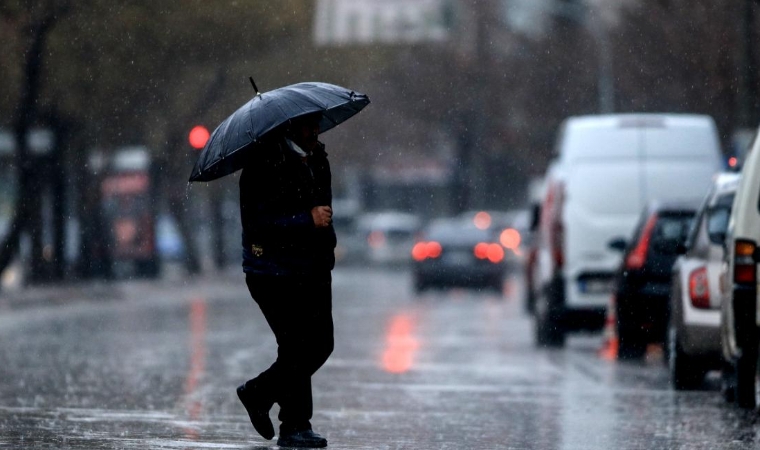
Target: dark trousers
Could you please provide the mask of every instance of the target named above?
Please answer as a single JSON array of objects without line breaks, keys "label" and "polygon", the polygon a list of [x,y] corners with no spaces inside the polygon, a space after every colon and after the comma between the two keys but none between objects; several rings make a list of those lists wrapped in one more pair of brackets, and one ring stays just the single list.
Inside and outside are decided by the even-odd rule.
[{"label": "dark trousers", "polygon": [[269,368],[247,383],[253,383],[257,391],[270,397],[267,399],[280,405],[279,418],[281,422],[280,431],[285,432],[311,429],[310,420],[313,412],[311,382],[311,377],[324,363],[332,352],[334,343],[333,338],[331,275],[327,272],[319,275],[301,276],[283,276],[246,274],[246,283],[253,299],[257,302],[276,338],[278,349],[277,359]]}]

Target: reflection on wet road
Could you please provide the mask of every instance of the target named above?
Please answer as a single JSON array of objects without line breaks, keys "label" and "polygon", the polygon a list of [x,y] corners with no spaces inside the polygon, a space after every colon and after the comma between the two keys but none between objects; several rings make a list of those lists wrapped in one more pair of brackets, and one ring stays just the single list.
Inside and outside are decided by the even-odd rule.
[{"label": "reflection on wet road", "polygon": [[[656,352],[642,363],[620,363],[599,358],[600,335],[571,337],[565,350],[538,350],[534,348],[530,321],[522,313],[520,280],[510,279],[502,296],[465,290],[429,291],[416,298],[407,273],[383,270],[339,269],[334,274],[335,352],[314,378],[315,429],[327,437],[333,449],[663,449],[754,449],[760,439],[753,415],[723,404],[715,379],[700,391],[674,393],[669,387],[666,368]],[[0,448],[142,449],[275,448],[274,442],[257,437],[235,395],[235,387],[268,366],[276,355],[274,338],[246,290],[241,274],[223,275],[213,279],[128,287],[123,299],[3,311],[0,322]]]}]

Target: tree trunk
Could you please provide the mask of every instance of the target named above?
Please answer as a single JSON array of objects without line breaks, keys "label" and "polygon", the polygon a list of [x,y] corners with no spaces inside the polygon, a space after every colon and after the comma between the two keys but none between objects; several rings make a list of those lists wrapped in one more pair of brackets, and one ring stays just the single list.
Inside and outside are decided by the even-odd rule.
[{"label": "tree trunk", "polygon": [[16,159],[16,166],[19,171],[19,188],[14,217],[11,223],[9,232],[5,239],[0,245],[0,274],[6,270],[17,253],[19,248],[21,233],[27,228],[32,204],[39,198],[38,193],[34,190],[33,175],[34,168],[30,158],[28,145],[26,137],[31,126],[36,119],[38,98],[40,89],[40,75],[44,57],[43,52],[48,34],[55,22],[54,12],[33,25],[30,31],[31,43],[25,54],[24,79],[23,91],[20,99],[17,117],[14,127],[14,133],[17,144]]}]

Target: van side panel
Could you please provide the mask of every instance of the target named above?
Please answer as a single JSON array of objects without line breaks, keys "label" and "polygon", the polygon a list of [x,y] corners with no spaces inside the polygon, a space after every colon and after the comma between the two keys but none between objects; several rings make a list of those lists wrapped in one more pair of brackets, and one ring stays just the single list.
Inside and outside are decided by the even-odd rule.
[{"label": "van side panel", "polygon": [[710,188],[714,174],[721,170],[720,149],[713,123],[693,120],[683,126],[664,128],[642,128],[642,159],[644,171],[643,194],[646,201],[703,198]]},{"label": "van side panel", "polygon": [[641,182],[639,162],[636,158],[600,159],[594,162],[586,161],[575,165],[568,171],[566,189],[567,195],[563,215],[565,234],[565,271],[567,305],[571,307],[598,307],[606,305],[610,292],[589,293],[580,279],[590,275],[607,275],[611,278],[620,262],[620,253],[607,247],[613,238],[628,238],[644,205],[640,196]]},{"label": "van side panel", "polygon": [[563,145],[560,150],[562,162],[572,164],[581,160],[593,160],[601,158],[637,158],[639,151],[639,137],[636,129],[620,129],[615,127],[603,128],[592,127],[582,122],[576,127],[569,126],[565,128]]}]

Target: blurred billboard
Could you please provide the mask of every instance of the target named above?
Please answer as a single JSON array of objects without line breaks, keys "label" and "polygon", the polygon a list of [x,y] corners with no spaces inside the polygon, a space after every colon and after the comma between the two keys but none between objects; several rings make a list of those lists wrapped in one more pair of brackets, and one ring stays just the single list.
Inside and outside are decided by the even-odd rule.
[{"label": "blurred billboard", "polygon": [[384,43],[411,43],[427,41],[441,41],[447,38],[453,15],[451,0],[385,0],[381,2],[374,0],[318,0],[315,19],[314,37],[317,45],[334,45]]}]

